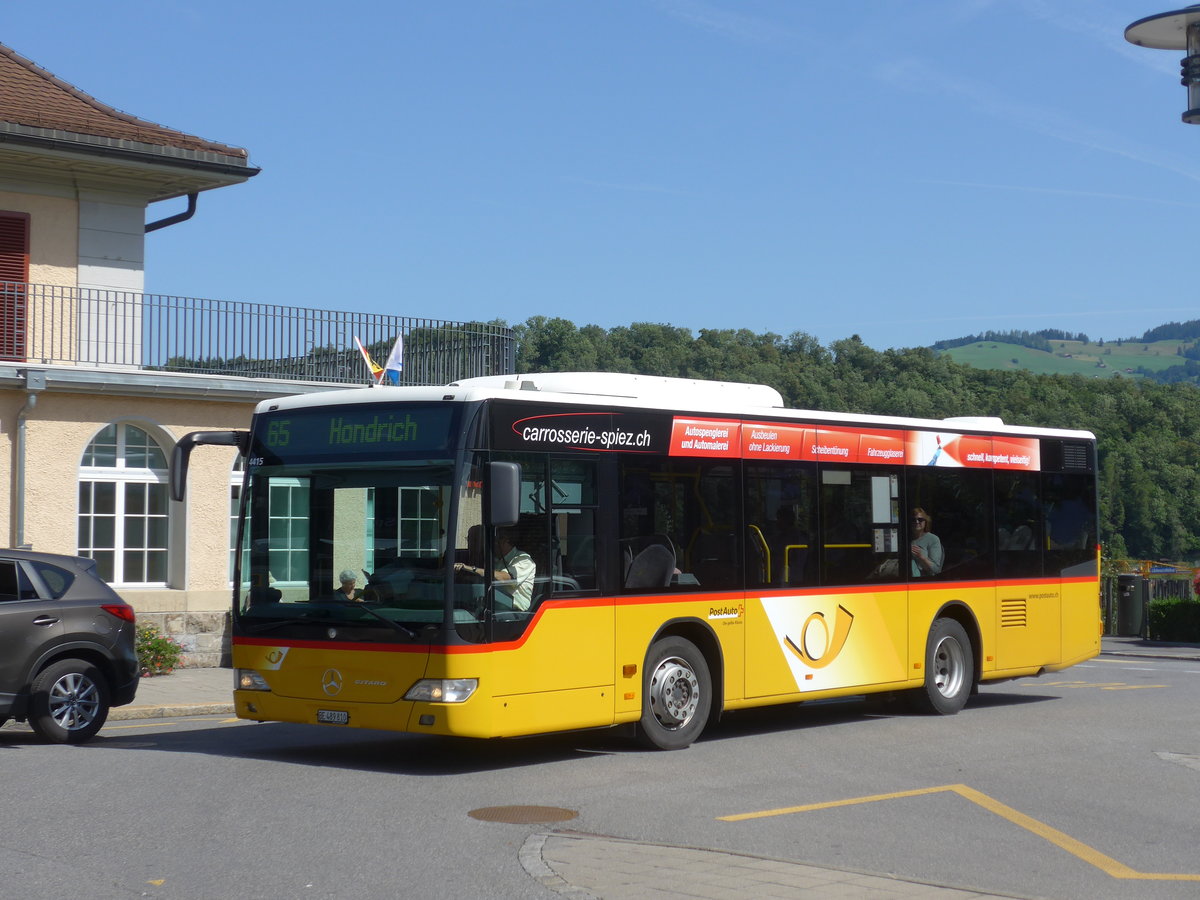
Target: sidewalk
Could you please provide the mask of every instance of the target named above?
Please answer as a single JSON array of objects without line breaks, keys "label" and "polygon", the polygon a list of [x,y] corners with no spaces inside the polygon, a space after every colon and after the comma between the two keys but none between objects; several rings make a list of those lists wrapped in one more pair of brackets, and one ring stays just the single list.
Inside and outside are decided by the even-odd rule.
[{"label": "sidewalk", "polygon": [[1192,643],[1178,643],[1146,640],[1138,637],[1103,636],[1102,641],[1102,653],[1107,655],[1140,658],[1170,659],[1192,661],[1200,660],[1200,644]]},{"label": "sidewalk", "polygon": [[[529,835],[519,852],[520,863],[532,879],[570,900],[617,900],[621,898],[706,898],[710,900],[743,900],[748,897],[872,898],[876,900],[997,900],[1014,895],[989,894],[965,888],[924,883],[892,877],[714,850],[621,840],[614,837],[566,832],[540,832]],[[111,710],[110,720],[232,713],[232,669],[179,669],[169,675],[142,679],[134,705]],[[1134,637],[1103,637],[1102,652],[1111,657],[1200,660],[1200,644],[1153,642]]]},{"label": "sidewalk", "polygon": [[728,852],[624,840],[600,835],[558,832],[532,834],[518,852],[521,864],[532,878],[570,900],[628,900],[648,898],[688,900],[745,900],[749,898],[808,898],[826,900],[869,898],[873,900],[1016,900],[1016,895],[1001,895],[880,875]]},{"label": "sidewalk", "polygon": [[166,675],[141,678],[133,704],[111,709],[108,721],[200,715],[233,714],[233,670],[228,668],[183,668]]}]

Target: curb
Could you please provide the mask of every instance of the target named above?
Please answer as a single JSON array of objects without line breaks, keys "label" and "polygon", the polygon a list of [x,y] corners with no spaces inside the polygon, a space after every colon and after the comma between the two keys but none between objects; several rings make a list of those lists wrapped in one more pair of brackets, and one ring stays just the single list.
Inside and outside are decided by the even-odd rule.
[{"label": "curb", "polygon": [[233,715],[234,707],[232,703],[195,703],[191,704],[155,705],[130,706],[111,709],[107,721],[115,721],[154,718],[167,718],[209,715]]}]

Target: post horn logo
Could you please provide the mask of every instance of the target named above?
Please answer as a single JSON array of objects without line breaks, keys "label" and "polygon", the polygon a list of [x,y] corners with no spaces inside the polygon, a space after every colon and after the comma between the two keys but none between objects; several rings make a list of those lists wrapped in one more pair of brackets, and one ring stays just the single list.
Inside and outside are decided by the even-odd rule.
[{"label": "post horn logo", "polygon": [[854,619],[853,614],[839,604],[837,611],[832,638],[823,612],[813,612],[803,624],[799,646],[789,635],[784,638],[787,648],[812,669],[824,668],[834,661],[844,647]]}]

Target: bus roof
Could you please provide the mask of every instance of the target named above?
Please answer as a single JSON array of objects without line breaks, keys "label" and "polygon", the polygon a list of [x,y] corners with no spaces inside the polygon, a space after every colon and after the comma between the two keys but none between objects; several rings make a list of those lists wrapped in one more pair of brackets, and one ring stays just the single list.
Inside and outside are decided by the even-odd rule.
[{"label": "bus roof", "polygon": [[297,395],[261,401],[255,413],[312,407],[399,402],[475,402],[491,399],[674,411],[679,413],[789,419],[871,427],[944,430],[980,433],[1014,434],[1094,440],[1091,431],[1008,425],[999,417],[965,416],[937,419],[845,413],[786,408],[777,389],[763,385],[618,373],[566,372],[466,378],[445,386],[401,387],[385,386]]}]

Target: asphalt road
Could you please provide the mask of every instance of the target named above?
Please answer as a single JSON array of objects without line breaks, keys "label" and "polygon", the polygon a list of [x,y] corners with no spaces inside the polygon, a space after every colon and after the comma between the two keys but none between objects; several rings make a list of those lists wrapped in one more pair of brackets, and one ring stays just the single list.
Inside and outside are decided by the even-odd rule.
[{"label": "asphalt road", "polygon": [[[563,895],[532,877],[520,854],[531,836],[561,831],[747,854],[1028,898],[1192,898],[1200,895],[1200,809],[1200,662],[1102,657],[1063,673],[988,687],[958,716],[937,718],[898,714],[883,704],[859,702],[770,709],[732,715],[689,750],[673,753],[641,751],[621,733],[608,731],[499,742],[469,742],[349,730],[235,722],[220,716],[111,722],[94,743],[83,747],[47,747],[21,727],[0,730],[0,757],[5,787],[0,844],[0,898],[273,897],[555,898]],[[513,824],[511,808],[546,807],[564,818]]]}]

